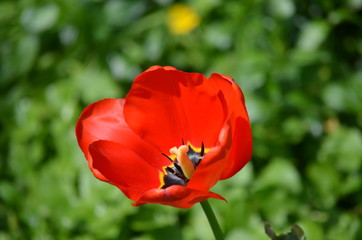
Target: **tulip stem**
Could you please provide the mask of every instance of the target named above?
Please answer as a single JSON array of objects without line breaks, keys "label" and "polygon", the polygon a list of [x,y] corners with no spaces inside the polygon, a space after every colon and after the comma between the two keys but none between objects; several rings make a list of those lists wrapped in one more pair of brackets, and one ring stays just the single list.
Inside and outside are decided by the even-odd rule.
[{"label": "tulip stem", "polygon": [[215,215],[208,201],[206,200],[202,202],[200,202],[200,203],[203,209],[211,227],[216,240],[223,240],[224,238],[223,232],[222,231],[217,220]]}]

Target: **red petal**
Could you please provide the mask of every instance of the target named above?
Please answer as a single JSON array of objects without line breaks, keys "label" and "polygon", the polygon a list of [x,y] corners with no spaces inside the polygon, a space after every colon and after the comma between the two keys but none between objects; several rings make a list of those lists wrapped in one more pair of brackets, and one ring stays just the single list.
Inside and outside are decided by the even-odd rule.
[{"label": "red petal", "polygon": [[250,128],[250,124],[245,118],[239,117],[235,119],[233,129],[233,138],[232,140],[233,144],[229,154],[229,157],[225,168],[224,169],[220,179],[223,180],[231,177],[243,168],[246,164],[251,158],[252,152],[252,137]]},{"label": "red petal", "polygon": [[227,123],[224,127],[220,133],[218,146],[211,149],[204,157],[201,161],[199,165],[196,169],[188,184],[189,187],[200,190],[207,191],[219,181],[223,170],[226,166],[231,146],[232,141],[231,129]]},{"label": "red petal", "polygon": [[219,88],[223,92],[225,96],[227,96],[226,100],[228,107],[231,111],[229,116],[231,124],[232,134],[232,146],[229,155],[227,163],[220,179],[225,179],[229,178],[238,172],[251,159],[252,149],[252,137],[249,118],[246,109],[244,97],[242,92],[237,85],[230,77],[218,74],[212,74],[210,77],[210,81],[213,81]]},{"label": "red petal", "polygon": [[101,140],[91,144],[89,149],[93,159],[93,166],[113,184],[123,191],[127,197],[133,200],[137,200],[143,193],[152,189],[160,187],[160,174],[159,170],[146,161],[143,156],[138,155],[134,150],[115,142]]},{"label": "red petal", "polygon": [[124,99],[105,99],[90,105],[84,110],[79,119],[76,126],[76,133],[79,145],[88,161],[90,168],[95,176],[101,180],[108,181],[97,169],[93,167],[93,161],[92,157],[89,153],[89,146],[94,142],[100,140],[107,140],[120,143],[129,148],[136,150],[138,154],[142,156],[153,164],[156,168],[160,169],[165,165],[169,163],[167,159],[161,155],[162,154],[149,144],[145,142],[129,128],[124,119],[123,113]]},{"label": "red petal", "polygon": [[93,160],[89,152],[89,145],[98,140],[102,139],[106,139],[115,141],[120,137],[119,130],[125,125],[122,112],[123,111],[124,99],[105,99],[90,105],[84,109],[77,123],[76,128],[76,134],[79,145],[88,161],[90,168],[95,176],[101,180],[108,181],[99,171],[93,168],[92,165]]},{"label": "red petal", "polygon": [[147,141],[153,143],[164,152],[168,153],[169,148],[175,146],[179,146],[183,140],[192,142],[193,145],[200,146],[202,142],[208,147],[214,146],[227,115],[227,109],[225,109],[224,96],[216,89],[211,84],[203,75],[196,73],[187,73],[170,68],[165,68],[155,67],[137,76],[129,93],[126,97],[126,101],[124,113],[126,121],[130,127]]},{"label": "red petal", "polygon": [[163,66],[154,65],[156,66],[152,66],[145,71],[145,72],[150,71],[151,71],[162,68],[166,70],[178,70],[174,67],[170,66],[161,67]]},{"label": "red petal", "polygon": [[192,206],[196,203],[203,201],[209,198],[214,198],[218,199],[225,200],[224,198],[217,194],[212,192],[196,190],[191,188],[177,185],[172,186],[165,189],[154,189],[147,192],[143,195],[134,203],[131,205],[136,206],[142,205],[148,203],[160,204],[167,205],[180,208],[188,208]]}]

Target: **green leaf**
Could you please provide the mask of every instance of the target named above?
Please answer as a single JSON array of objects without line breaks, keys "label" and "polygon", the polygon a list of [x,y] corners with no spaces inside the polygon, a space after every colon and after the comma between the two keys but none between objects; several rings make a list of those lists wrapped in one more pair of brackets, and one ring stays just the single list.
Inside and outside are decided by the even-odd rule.
[{"label": "green leaf", "polygon": [[276,233],[272,230],[270,225],[269,223],[265,223],[265,231],[268,236],[273,240],[307,240],[307,239],[304,232],[302,228],[295,224],[292,226],[291,231],[285,234],[276,235]]}]

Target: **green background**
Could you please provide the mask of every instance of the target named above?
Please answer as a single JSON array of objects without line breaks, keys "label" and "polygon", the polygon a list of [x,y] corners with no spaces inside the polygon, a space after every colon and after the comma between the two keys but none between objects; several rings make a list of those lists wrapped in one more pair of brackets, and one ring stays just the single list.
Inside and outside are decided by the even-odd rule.
[{"label": "green background", "polygon": [[224,196],[229,201],[210,200],[228,239],[267,240],[262,226],[267,220],[277,232],[287,232],[293,223],[299,224],[311,240],[339,240],[362,239],[362,4],[362,0],[330,1],[326,0],[306,1],[274,0],[269,1],[257,0],[245,1],[200,0],[188,2],[201,18],[200,26],[187,35],[170,35],[165,17],[169,8],[174,2],[170,0],[139,1],[65,0],[46,1],[26,0],[2,0],[0,6],[0,239],[138,239],[213,239],[212,234],[199,204],[187,210],[158,205],[131,207],[131,201],[114,187],[94,179],[75,140],[74,125],[84,107],[100,99],[124,97],[136,75],[153,65],[173,65],[181,70],[208,74],[215,72],[232,76],[244,92],[253,128],[254,150],[252,161],[233,178],[219,182],[212,190]]}]

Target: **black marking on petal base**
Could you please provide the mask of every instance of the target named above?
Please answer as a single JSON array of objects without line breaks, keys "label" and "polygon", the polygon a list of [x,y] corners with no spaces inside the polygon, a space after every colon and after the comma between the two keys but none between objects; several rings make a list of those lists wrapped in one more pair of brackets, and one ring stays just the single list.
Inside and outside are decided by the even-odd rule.
[{"label": "black marking on petal base", "polygon": [[174,166],[176,174],[178,174],[184,176],[185,176],[182,169],[177,160],[174,162]]},{"label": "black marking on petal base", "polygon": [[[185,181],[188,181],[186,177],[184,175],[182,171],[182,169],[181,172],[176,168],[174,167],[166,167],[166,173],[168,174],[170,173],[176,176]],[[178,166],[180,169],[181,169],[180,167]]]},{"label": "black marking on petal base", "polygon": [[189,151],[187,153],[188,157],[189,157],[193,164],[195,169],[196,169],[197,165],[198,166],[202,159],[203,155],[201,155],[201,153],[194,151],[190,145],[189,147]]},{"label": "black marking on petal base", "polygon": [[170,186],[174,185],[178,185],[185,186],[186,184],[186,182],[184,180],[173,174],[168,174],[164,175],[164,185],[160,188],[165,189]]},{"label": "black marking on petal base", "polygon": [[[165,173],[163,177],[164,185],[160,188],[164,189],[168,187],[173,185],[177,185],[186,186],[189,181],[186,177],[177,159],[173,161],[170,157],[163,153],[161,154],[163,155],[173,162],[173,166],[169,166],[164,169]],[[204,145],[202,142],[201,151],[199,152],[195,151],[190,145],[187,154],[193,164],[194,168],[196,169],[200,163],[203,158],[205,149],[204,150]]]}]

